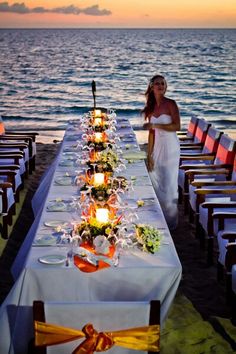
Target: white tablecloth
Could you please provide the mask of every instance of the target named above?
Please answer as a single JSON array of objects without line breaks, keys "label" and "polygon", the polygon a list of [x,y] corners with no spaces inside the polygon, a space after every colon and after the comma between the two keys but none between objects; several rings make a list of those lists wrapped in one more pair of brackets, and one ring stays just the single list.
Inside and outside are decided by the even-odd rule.
[{"label": "white tablecloth", "polygon": [[[71,174],[76,170],[80,170],[79,160],[75,161],[69,166],[62,166],[61,162],[66,160],[66,152],[69,148],[74,149],[76,145],[74,139],[80,136],[73,126],[67,130],[60,153],[58,157],[52,180],[42,213],[36,220],[32,229],[25,241],[12,269],[13,274],[17,279],[15,285],[2,307],[0,314],[0,333],[7,332],[8,317],[6,313],[7,305],[12,304],[27,306],[32,304],[33,300],[74,302],[79,301],[147,301],[158,298],[161,302],[161,322],[163,324],[176,292],[181,278],[181,265],[161,209],[152,187],[144,161],[130,161],[125,171],[119,173],[119,175],[136,177],[134,191],[129,192],[128,198],[139,199],[154,198],[155,202],[150,206],[137,208],[138,222],[153,225],[162,230],[162,240],[160,250],[153,255],[145,253],[137,249],[125,250],[121,252],[119,263],[117,267],[110,267],[94,273],[83,273],[71,263],[68,267],[64,264],[55,266],[42,264],[38,261],[39,257],[47,255],[66,255],[69,248],[58,245],[45,247],[31,246],[32,240],[44,234],[50,233],[50,229],[46,228],[44,223],[53,220],[70,221],[76,218],[76,214],[64,211],[58,212],[46,210],[51,201],[59,198],[66,199],[78,195],[78,187],[74,185],[68,186],[55,185],[55,179],[67,173]],[[129,142],[133,133],[130,127],[116,131],[121,137],[120,145],[124,149],[130,145],[137,148],[137,142]],[[23,259],[22,254],[28,254],[27,259]]]}]

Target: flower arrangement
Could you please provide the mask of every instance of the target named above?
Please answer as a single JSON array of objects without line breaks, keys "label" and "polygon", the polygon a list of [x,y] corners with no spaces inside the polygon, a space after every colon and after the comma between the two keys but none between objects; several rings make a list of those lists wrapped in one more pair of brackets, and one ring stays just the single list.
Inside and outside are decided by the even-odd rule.
[{"label": "flower arrangement", "polygon": [[108,177],[105,173],[105,176],[104,183],[98,185],[94,185],[93,180],[93,176],[89,178],[88,176],[85,180],[84,176],[80,176],[85,182],[85,184],[79,189],[82,191],[90,190],[91,197],[97,201],[99,202],[106,201],[118,190],[121,189],[124,191],[128,188],[128,183],[126,178],[122,176],[117,176],[116,178]]},{"label": "flower arrangement", "polygon": [[106,149],[107,148],[113,148],[113,141],[110,141],[105,131],[101,132],[93,132],[93,134],[89,134],[87,137],[87,145],[91,147],[91,146],[95,148],[93,149],[96,151],[101,151]]},{"label": "flower arrangement", "polygon": [[103,123],[103,124],[95,126],[92,125],[91,127],[93,128],[94,132],[98,132],[102,133],[103,132],[109,128],[109,124],[107,123]]},{"label": "flower arrangement", "polygon": [[110,142],[106,141],[107,142],[101,141],[100,142],[94,141],[88,141],[87,145],[89,146],[93,146],[95,151],[102,151],[108,148],[112,149],[113,147],[113,146]]},{"label": "flower arrangement", "polygon": [[87,161],[87,165],[91,168],[92,168],[92,164],[90,163],[96,163],[97,165],[95,169],[97,171],[109,172],[113,172],[114,170],[117,166],[119,161],[117,153],[112,150],[111,148],[107,148],[107,149],[102,151],[98,154],[93,154],[92,160],[91,161],[91,156],[89,161]]},{"label": "flower arrangement", "polygon": [[[111,188],[110,184],[100,184],[102,185],[94,186],[92,187],[90,191],[92,198],[98,201],[107,201],[110,196],[112,195],[113,191]],[[88,187],[85,183],[81,188],[82,192],[84,190],[88,190]]]},{"label": "flower arrangement", "polygon": [[95,217],[91,217],[87,220],[85,220],[75,226],[75,233],[80,236],[83,242],[87,242],[88,243],[93,244],[94,240],[97,236],[102,236],[106,237],[110,244],[114,244],[116,239],[116,237],[115,236],[118,230],[118,226],[121,222],[120,221],[120,217],[108,222],[104,223],[99,222]]},{"label": "flower arrangement", "polygon": [[154,254],[159,249],[160,245],[161,238],[161,234],[159,230],[151,226],[144,224],[137,224],[136,227],[136,238],[138,242],[138,244],[141,248],[143,251],[148,252]]}]

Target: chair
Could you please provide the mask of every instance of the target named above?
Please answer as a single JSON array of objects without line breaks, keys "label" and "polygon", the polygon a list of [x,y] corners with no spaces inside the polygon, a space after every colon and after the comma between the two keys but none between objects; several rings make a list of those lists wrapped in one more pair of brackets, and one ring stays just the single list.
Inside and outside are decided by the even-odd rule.
[{"label": "chair", "polygon": [[180,166],[178,180],[180,200],[184,199],[185,207],[185,211],[187,211],[188,195],[188,176],[185,172],[183,166],[190,165],[196,165],[203,163],[203,161],[209,162],[210,164],[211,160],[201,160],[205,156],[216,155],[217,150],[219,143],[220,138],[223,133],[211,126],[208,130],[205,142],[202,148],[198,149],[189,150],[189,148],[185,150],[181,151],[180,160]]},{"label": "chair", "polygon": [[195,116],[192,116],[189,123],[187,130],[188,131],[178,131],[177,134],[180,141],[184,141],[185,140],[189,141],[193,140],[196,132],[197,127],[199,120],[200,119]]},{"label": "chair", "polygon": [[36,149],[36,136],[39,134],[35,132],[18,132],[7,130],[5,128],[4,123],[1,116],[0,117],[0,141],[4,142],[8,141],[9,142],[13,142],[17,143],[17,142],[21,144],[22,142],[27,144],[28,145],[29,153],[29,173],[31,174],[35,169]]},{"label": "chair", "polygon": [[25,176],[28,177],[29,167],[29,149],[27,144],[25,143],[18,143],[0,142],[0,153],[7,153],[11,154],[21,152],[23,155],[25,166]]},{"label": "chair", "polygon": [[16,203],[17,202],[19,202],[20,198],[20,190],[23,189],[23,183],[22,178],[20,174],[20,170],[19,166],[15,165],[11,165],[9,166],[0,166],[0,179],[4,182],[10,182],[12,185],[12,187]]},{"label": "chair", "polygon": [[4,169],[8,169],[10,167],[8,166],[16,165],[18,170],[18,166],[19,166],[21,175],[23,180],[25,180],[24,179],[26,172],[24,157],[24,154],[21,152],[4,151],[0,151],[0,166],[4,168]]},{"label": "chair", "polygon": [[217,235],[219,250],[217,273],[218,279],[222,279],[225,274],[226,278],[226,298],[227,302],[232,308],[232,323],[236,326],[236,206],[234,212],[227,212],[227,208],[225,212],[214,212],[213,217],[217,222],[217,226],[218,230]]},{"label": "chair", "polygon": [[214,231],[214,225],[213,214],[217,211],[223,211],[230,210],[234,211],[236,208],[236,157],[235,155],[234,164],[234,168],[231,177],[231,181],[198,182],[192,184],[196,187],[197,183],[197,188],[195,189],[196,199],[196,209],[199,215],[197,222],[198,222],[197,227],[202,244],[204,244],[205,234],[207,235],[208,245],[208,262],[212,263],[214,240],[214,235],[217,234],[216,228]]},{"label": "chair", "polygon": [[0,204],[1,208],[0,210],[0,214],[2,221],[0,229],[0,231],[2,238],[7,239],[8,237],[8,225],[12,225],[12,216],[15,212],[15,202],[14,195],[12,187],[12,184],[8,182],[2,182],[4,183],[0,183],[0,192],[1,190],[0,197]]},{"label": "chair", "polygon": [[[29,350],[28,353],[31,354],[53,353],[60,354],[70,353],[84,340],[82,339],[46,348],[44,347],[35,347],[34,340],[33,321],[40,321],[80,330],[88,323],[92,323],[95,329],[99,331],[108,331],[108,332],[150,325],[160,325],[160,301],[142,302],[101,302],[57,303],[44,303],[41,301],[34,301],[33,307],[19,306],[15,308],[16,311],[14,323],[14,327],[11,331],[12,344],[11,353],[20,354],[27,353],[27,346]],[[145,351],[128,349],[117,346],[113,346],[107,353],[116,354],[146,353]],[[160,335],[156,339],[159,347]],[[149,354],[155,353],[149,350]]]},{"label": "chair", "polygon": [[[185,191],[188,183],[189,196],[189,200],[190,212],[193,211],[197,216],[199,211],[198,208],[197,195],[195,192],[196,188],[200,187],[206,183],[206,185],[216,180],[222,180],[229,179],[231,175],[233,168],[236,149],[236,142],[225,134],[223,134],[220,139],[216,154],[217,155],[202,156],[201,160],[205,162],[198,165],[183,165],[179,168],[185,170],[185,178],[187,179],[187,183],[185,179]],[[208,164],[210,161],[214,163]]]},{"label": "chair", "polygon": [[199,146],[197,147],[203,146],[204,142],[206,138],[207,132],[211,124],[203,119],[199,119],[198,122],[195,134],[193,138],[182,141],[180,140],[180,144],[181,148],[185,146]]},{"label": "chair", "polygon": [[217,221],[214,228],[218,243],[218,249],[219,253],[218,260],[217,265],[218,263],[217,273],[218,279],[222,279],[222,269],[225,269],[225,262],[226,258],[227,246],[229,242],[236,242],[236,202],[235,204],[235,208],[231,210],[227,208],[214,211],[212,216],[214,221]]},{"label": "chair", "polygon": [[[236,326],[236,259],[235,260],[231,263],[233,263],[232,270],[232,320],[231,320],[234,326]],[[236,247],[232,246],[231,250],[234,251],[234,257],[236,258],[236,252]]]}]

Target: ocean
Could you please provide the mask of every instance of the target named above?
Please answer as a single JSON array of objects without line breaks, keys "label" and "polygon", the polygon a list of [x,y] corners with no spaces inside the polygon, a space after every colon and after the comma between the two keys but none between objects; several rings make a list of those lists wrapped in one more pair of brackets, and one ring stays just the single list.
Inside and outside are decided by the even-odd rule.
[{"label": "ocean", "polygon": [[140,129],[143,122],[140,112],[145,102],[144,95],[149,79],[158,72],[166,77],[168,84],[167,96],[176,100],[180,108],[182,127],[186,126],[192,114],[204,117],[220,129],[236,129],[236,29],[0,29],[0,114],[8,128],[39,131],[41,139],[48,141],[62,136],[68,121],[88,111],[93,105],[91,82],[95,79],[97,88],[97,105],[115,109],[119,116],[128,117],[135,128]]}]

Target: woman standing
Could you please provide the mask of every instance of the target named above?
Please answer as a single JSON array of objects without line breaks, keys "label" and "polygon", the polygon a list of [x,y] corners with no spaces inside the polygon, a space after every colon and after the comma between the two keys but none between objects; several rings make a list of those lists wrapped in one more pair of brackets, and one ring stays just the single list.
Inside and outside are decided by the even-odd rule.
[{"label": "woman standing", "polygon": [[167,85],[165,78],[160,75],[155,75],[150,81],[147,90],[145,94],[146,98],[146,104],[143,110],[145,118],[149,122],[144,124],[143,128],[149,130],[147,158],[148,168],[153,185],[168,225],[170,229],[176,228],[178,221],[178,210],[177,206],[178,200],[178,174],[180,150],[179,143],[176,131],[180,130],[180,118],[178,106],[174,100],[170,99],[165,96]]}]

